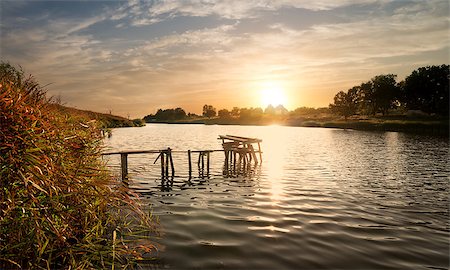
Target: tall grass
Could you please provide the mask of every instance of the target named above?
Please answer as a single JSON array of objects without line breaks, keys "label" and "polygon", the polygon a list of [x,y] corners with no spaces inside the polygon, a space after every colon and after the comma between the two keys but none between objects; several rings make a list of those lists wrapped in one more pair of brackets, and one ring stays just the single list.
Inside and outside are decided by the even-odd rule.
[{"label": "tall grass", "polygon": [[[151,216],[141,211],[133,195],[119,184],[115,185],[100,159],[101,137],[98,126],[102,124],[81,115],[69,115],[57,109],[47,97],[42,87],[31,77],[25,77],[23,72],[6,63],[0,63],[0,268],[73,268],[77,269],[94,268],[113,268],[118,265],[122,267],[129,265],[154,248],[148,237],[155,228]],[[131,237],[141,239],[139,246],[126,241]],[[137,231],[138,235],[132,236]]]}]

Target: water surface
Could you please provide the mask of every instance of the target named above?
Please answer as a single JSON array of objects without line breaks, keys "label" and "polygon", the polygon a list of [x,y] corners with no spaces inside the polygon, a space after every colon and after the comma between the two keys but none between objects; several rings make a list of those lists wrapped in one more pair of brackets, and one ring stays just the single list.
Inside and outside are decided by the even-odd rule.
[{"label": "water surface", "polygon": [[[106,140],[107,150],[131,150],[171,148],[175,151],[211,149],[220,149],[219,133],[262,138],[263,162],[243,175],[224,175],[224,153],[212,153],[210,175],[201,178],[194,158],[193,177],[189,179],[186,152],[174,152],[176,176],[173,181],[161,181],[159,163],[153,164],[156,154],[134,155],[129,156],[130,187],[141,193],[145,203],[160,219],[165,234],[159,243],[165,247],[158,255],[164,267],[175,269],[366,269],[449,269],[449,144],[447,139],[390,132],[371,132],[331,129],[270,126],[233,126],[173,125],[155,124],[140,128],[128,128],[114,129],[112,137]],[[108,162],[112,170],[119,173],[119,157],[111,157]]]}]

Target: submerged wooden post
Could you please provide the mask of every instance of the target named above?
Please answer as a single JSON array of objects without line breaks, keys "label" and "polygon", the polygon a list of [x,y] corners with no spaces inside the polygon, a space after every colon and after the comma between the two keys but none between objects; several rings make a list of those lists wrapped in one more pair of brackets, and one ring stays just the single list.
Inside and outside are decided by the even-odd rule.
[{"label": "submerged wooden post", "polygon": [[205,155],[203,151],[202,151],[200,155],[201,155],[201,168],[203,172],[204,169],[204,157]]},{"label": "submerged wooden post", "polygon": [[207,158],[207,175],[209,175],[210,163],[210,152],[208,152],[210,151],[206,152]]},{"label": "submerged wooden post", "polygon": [[126,181],[128,178],[128,173],[127,158],[128,154],[126,153],[121,153],[121,177],[122,181]]},{"label": "submerged wooden post", "polygon": [[164,159],[164,152],[162,151],[160,152],[161,166],[161,177],[164,178],[164,166],[165,168]]},{"label": "submerged wooden post", "polygon": [[172,178],[175,174],[174,164],[173,162],[172,153],[170,148],[168,148],[168,153],[170,161],[171,170],[172,174]]},{"label": "submerged wooden post", "polygon": [[258,148],[260,159],[261,164],[262,162],[262,154],[261,149],[260,142],[258,142]]},{"label": "submerged wooden post", "polygon": [[236,171],[236,162],[237,154],[235,149],[233,152],[233,170]]},{"label": "submerged wooden post", "polygon": [[188,150],[188,161],[189,165],[188,163],[189,169],[189,176],[190,178],[192,174],[192,170],[191,157],[191,150]]},{"label": "submerged wooden post", "polygon": [[229,157],[228,150],[224,149],[225,157],[225,165],[227,168],[229,161]]},{"label": "submerged wooden post", "polygon": [[169,152],[167,151],[165,151],[165,156],[166,154],[165,159],[166,157],[165,166],[165,174],[167,178],[169,174],[169,168],[168,170],[169,164]]},{"label": "submerged wooden post", "polygon": [[255,164],[258,164],[258,160],[254,149],[253,145],[250,144],[249,146],[250,152],[251,150],[250,155],[250,163],[253,157],[254,161],[255,159]]},{"label": "submerged wooden post", "polygon": [[232,166],[233,162],[233,150],[229,150],[231,151],[228,151],[229,161],[230,168]]}]

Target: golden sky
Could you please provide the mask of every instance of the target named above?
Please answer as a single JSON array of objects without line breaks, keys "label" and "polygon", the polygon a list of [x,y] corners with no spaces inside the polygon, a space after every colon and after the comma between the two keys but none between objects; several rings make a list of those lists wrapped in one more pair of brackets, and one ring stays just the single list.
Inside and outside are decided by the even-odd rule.
[{"label": "golden sky", "polygon": [[327,0],[313,1],[301,0],[209,1],[187,0],[178,1],[1,1],[1,59],[15,65],[20,65],[46,86],[50,94],[60,96],[63,102],[70,106],[133,117],[142,117],[159,109],[182,107],[188,112],[201,113],[203,104],[211,104],[217,108],[248,107],[263,107],[280,103],[291,110],[301,106],[316,107],[328,106],[336,93],[368,80],[375,75],[393,73],[401,80],[419,66],[449,64],[449,2],[445,0],[414,1],[404,0]]}]

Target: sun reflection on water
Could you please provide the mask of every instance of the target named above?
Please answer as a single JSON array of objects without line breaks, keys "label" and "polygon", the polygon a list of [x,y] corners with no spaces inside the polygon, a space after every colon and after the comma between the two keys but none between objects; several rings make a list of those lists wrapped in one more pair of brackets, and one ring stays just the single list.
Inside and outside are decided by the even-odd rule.
[{"label": "sun reflection on water", "polygon": [[284,171],[285,153],[287,143],[280,140],[280,127],[274,125],[267,128],[264,138],[264,158],[266,159],[264,162],[265,172],[269,181],[269,185],[270,198],[273,204],[281,200],[284,192],[283,182],[280,180],[283,179]]}]

